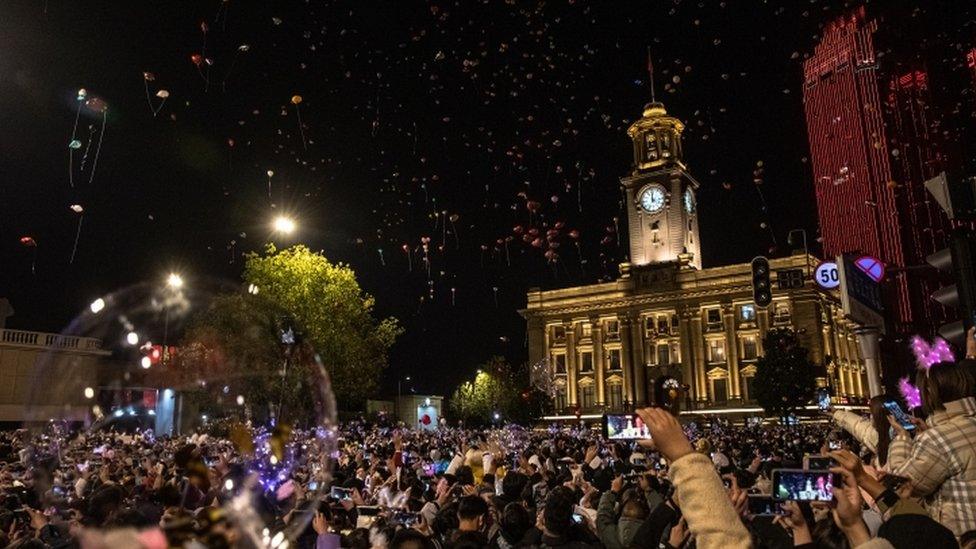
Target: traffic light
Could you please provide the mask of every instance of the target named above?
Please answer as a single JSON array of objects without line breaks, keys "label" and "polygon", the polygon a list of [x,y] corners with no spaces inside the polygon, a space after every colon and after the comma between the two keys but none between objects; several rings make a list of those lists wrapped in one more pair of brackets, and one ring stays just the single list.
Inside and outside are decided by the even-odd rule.
[{"label": "traffic light", "polygon": [[760,307],[766,307],[770,304],[772,300],[770,278],[770,267],[768,259],[762,256],[757,256],[751,262],[753,298],[756,305]]},{"label": "traffic light", "polygon": [[976,258],[976,235],[966,228],[959,228],[950,237],[949,247],[939,251],[927,257],[926,261],[938,270],[947,272],[953,279],[954,284],[941,288],[933,293],[931,298],[944,306],[955,310],[958,320],[941,325],[937,331],[943,338],[961,347],[965,346],[965,331],[974,324],[976,312]]}]

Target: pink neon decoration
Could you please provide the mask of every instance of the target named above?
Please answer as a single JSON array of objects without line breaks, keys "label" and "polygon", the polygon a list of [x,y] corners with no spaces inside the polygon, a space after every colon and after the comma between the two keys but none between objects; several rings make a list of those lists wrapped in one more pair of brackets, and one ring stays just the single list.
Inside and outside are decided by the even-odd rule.
[{"label": "pink neon decoration", "polygon": [[922,403],[919,389],[917,387],[910,383],[907,377],[904,377],[899,380],[898,387],[899,391],[903,397],[909,409],[920,408]]},{"label": "pink neon decoration", "polygon": [[914,336],[911,341],[912,350],[920,367],[927,369],[937,362],[949,361],[950,362],[955,361],[954,354],[946,341],[941,338],[936,338],[931,346],[920,336]]}]

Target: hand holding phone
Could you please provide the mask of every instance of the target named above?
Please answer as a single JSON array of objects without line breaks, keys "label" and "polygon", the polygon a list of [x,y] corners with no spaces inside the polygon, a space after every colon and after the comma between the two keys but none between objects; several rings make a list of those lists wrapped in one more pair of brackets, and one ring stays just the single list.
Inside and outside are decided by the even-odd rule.
[{"label": "hand holding phone", "polygon": [[840,480],[837,475],[826,470],[773,469],[772,474],[772,497],[778,501],[823,501],[828,502],[833,500],[833,486],[840,486]]},{"label": "hand holding phone", "polygon": [[771,496],[757,495],[748,495],[748,504],[749,514],[756,516],[776,516],[786,514],[782,503],[774,500]]},{"label": "hand holding phone", "polygon": [[891,414],[901,427],[908,431],[914,430],[915,426],[911,421],[908,415],[904,412],[896,401],[892,400],[888,400],[883,403],[886,410]]},{"label": "hand holding phone", "polygon": [[603,416],[603,435],[606,440],[633,440],[650,439],[651,435],[648,428],[637,414],[607,414]]}]

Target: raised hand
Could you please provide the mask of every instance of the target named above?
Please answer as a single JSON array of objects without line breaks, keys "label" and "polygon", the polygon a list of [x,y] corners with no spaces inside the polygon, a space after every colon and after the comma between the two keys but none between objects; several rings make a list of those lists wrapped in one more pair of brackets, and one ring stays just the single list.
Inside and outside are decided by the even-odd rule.
[{"label": "raised hand", "polygon": [[327,521],[324,515],[320,512],[316,511],[312,523],[313,528],[317,534],[321,535],[329,533],[329,526]]},{"label": "raised hand", "polygon": [[650,430],[654,446],[665,458],[672,462],[694,452],[693,449],[676,418],[665,410],[658,408],[643,408],[637,412]]}]

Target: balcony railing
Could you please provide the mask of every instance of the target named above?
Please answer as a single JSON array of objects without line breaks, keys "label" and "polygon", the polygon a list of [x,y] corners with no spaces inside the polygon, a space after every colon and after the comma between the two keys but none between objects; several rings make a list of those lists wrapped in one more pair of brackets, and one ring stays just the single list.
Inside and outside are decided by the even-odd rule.
[{"label": "balcony railing", "polygon": [[59,334],[21,330],[5,329],[0,331],[0,345],[12,345],[39,348],[67,350],[94,351],[101,351],[102,342],[100,339],[87,337],[69,336]]}]

